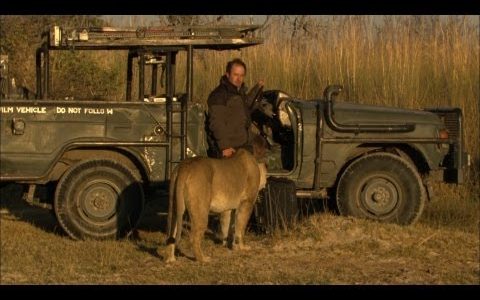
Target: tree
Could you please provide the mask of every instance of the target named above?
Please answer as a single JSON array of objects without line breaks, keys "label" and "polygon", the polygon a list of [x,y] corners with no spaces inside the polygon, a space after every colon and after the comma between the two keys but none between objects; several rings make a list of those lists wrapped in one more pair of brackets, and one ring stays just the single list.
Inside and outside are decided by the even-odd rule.
[{"label": "tree", "polygon": [[[97,16],[65,16],[0,16],[0,53],[8,55],[9,63],[9,77],[14,78],[17,86],[22,86],[34,92],[36,86],[35,69],[35,52],[42,42],[42,34],[48,26],[57,25],[63,27],[76,27],[105,26],[104,21]],[[77,52],[73,53],[54,53],[51,58],[51,70],[54,77],[52,84],[52,90],[61,92],[87,96],[92,94],[87,91],[97,89],[93,86],[108,83],[113,86],[118,83],[118,68],[111,71],[106,70],[105,66],[96,62],[92,55],[86,53]],[[85,78],[83,81],[78,78]],[[107,84],[106,89],[110,88]]]}]

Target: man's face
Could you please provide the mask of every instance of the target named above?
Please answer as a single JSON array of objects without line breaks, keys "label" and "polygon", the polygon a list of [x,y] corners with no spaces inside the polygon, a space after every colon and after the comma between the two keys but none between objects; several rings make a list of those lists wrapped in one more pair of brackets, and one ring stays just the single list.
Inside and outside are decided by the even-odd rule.
[{"label": "man's face", "polygon": [[245,74],[245,70],[243,66],[234,63],[231,69],[229,74],[228,72],[226,75],[228,79],[232,84],[238,88],[240,88],[242,85],[244,81]]}]

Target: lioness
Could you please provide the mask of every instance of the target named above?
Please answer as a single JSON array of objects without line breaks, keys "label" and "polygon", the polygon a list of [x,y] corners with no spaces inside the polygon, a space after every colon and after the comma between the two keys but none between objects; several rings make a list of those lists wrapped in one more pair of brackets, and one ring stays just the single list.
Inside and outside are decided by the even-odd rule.
[{"label": "lioness", "polygon": [[168,223],[168,235],[165,261],[170,262],[175,261],[175,246],[179,243],[182,231],[183,215],[187,208],[190,217],[191,225],[191,242],[196,260],[201,262],[210,261],[209,257],[205,256],[201,249],[201,241],[207,228],[209,212],[221,213],[221,238],[227,240],[229,228],[231,211],[236,209],[235,232],[233,239],[233,248],[248,249],[244,244],[244,233],[251,214],[259,191],[266,185],[266,166],[262,163],[258,163],[254,155],[244,149],[239,149],[231,158],[219,159],[200,157],[191,158],[183,161],[176,167],[172,173],[170,185]]}]

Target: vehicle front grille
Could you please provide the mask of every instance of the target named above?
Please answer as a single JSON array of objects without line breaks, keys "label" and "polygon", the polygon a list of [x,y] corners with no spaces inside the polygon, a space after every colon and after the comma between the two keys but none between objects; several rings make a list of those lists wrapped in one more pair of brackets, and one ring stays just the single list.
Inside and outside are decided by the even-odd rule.
[{"label": "vehicle front grille", "polygon": [[452,113],[445,113],[443,119],[445,125],[449,133],[449,137],[454,140],[457,140],[459,137],[459,118],[458,113],[454,112]]},{"label": "vehicle front grille", "polygon": [[438,115],[444,123],[446,128],[448,131],[450,140],[455,141],[461,141],[461,117],[462,113],[459,108],[436,108],[432,109],[425,109]]}]

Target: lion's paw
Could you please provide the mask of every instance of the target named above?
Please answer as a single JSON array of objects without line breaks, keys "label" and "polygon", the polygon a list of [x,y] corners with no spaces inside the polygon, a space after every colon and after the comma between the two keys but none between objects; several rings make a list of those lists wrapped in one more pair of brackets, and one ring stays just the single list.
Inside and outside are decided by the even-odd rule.
[{"label": "lion's paw", "polygon": [[252,249],[251,246],[248,246],[244,244],[233,244],[232,246],[232,250],[235,250],[248,251]]},{"label": "lion's paw", "polygon": [[203,258],[199,259],[197,259],[198,261],[203,263],[207,263],[211,262],[211,258],[208,256],[203,256]]},{"label": "lion's paw", "polygon": [[176,258],[174,257],[167,257],[165,260],[166,263],[172,263],[176,261]]}]

